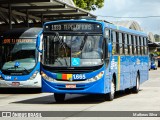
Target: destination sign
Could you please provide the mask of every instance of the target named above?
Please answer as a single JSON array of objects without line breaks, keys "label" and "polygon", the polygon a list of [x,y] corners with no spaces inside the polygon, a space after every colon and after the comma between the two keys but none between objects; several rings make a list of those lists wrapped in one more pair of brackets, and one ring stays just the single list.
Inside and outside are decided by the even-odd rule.
[{"label": "destination sign", "polygon": [[90,23],[60,23],[62,24],[58,24],[46,25],[45,28],[46,26],[45,30],[58,31],[81,31],[94,32],[98,32],[102,31],[102,28],[100,24]]},{"label": "destination sign", "polygon": [[3,39],[2,42],[2,44],[9,44],[22,43],[32,43],[36,41],[33,39]]}]

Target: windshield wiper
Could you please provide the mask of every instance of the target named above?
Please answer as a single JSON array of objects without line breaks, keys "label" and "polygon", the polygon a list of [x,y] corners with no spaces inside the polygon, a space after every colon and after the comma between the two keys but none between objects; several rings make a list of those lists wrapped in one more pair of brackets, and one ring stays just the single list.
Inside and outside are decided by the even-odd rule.
[{"label": "windshield wiper", "polygon": [[59,62],[62,66],[63,65],[61,61],[59,59],[58,61],[58,57],[55,61]]},{"label": "windshield wiper", "polygon": [[87,39],[88,39],[88,33],[85,33],[84,38],[80,46],[80,51],[82,51],[82,49],[83,49]]},{"label": "windshield wiper", "polygon": [[[56,34],[56,37],[60,44],[64,49],[65,53],[65,56],[67,56],[67,53],[66,48],[64,44],[59,36],[59,33],[58,32],[54,33]],[[68,66],[66,58],[64,57],[65,62],[67,66]]]},{"label": "windshield wiper", "polygon": [[[6,69],[8,70],[12,69],[17,70],[17,68],[22,68],[28,73],[30,73],[30,71],[23,67],[10,67]],[[4,70],[5,70],[5,69],[4,68]]]}]

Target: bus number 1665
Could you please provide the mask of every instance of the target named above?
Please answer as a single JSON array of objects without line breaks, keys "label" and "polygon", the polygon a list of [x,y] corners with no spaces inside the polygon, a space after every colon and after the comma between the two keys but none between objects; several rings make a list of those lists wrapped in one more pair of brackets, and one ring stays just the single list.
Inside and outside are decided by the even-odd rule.
[{"label": "bus number 1665", "polygon": [[85,74],[75,74],[74,76],[73,74],[73,79],[86,79],[86,78]]}]

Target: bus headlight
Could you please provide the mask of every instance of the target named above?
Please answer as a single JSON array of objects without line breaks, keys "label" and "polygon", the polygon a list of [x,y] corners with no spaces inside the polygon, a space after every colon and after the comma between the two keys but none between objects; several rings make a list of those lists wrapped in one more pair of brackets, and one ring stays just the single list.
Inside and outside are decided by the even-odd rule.
[{"label": "bus headlight", "polygon": [[33,72],[35,73],[30,77],[30,81],[31,80],[35,79],[36,75],[37,77],[38,71]]},{"label": "bus headlight", "polygon": [[48,76],[43,72],[41,70],[41,76],[46,80],[52,82],[56,80]]},{"label": "bus headlight", "polygon": [[89,82],[93,82],[98,80],[102,78],[104,74],[104,71],[101,72],[96,76],[87,80]]}]

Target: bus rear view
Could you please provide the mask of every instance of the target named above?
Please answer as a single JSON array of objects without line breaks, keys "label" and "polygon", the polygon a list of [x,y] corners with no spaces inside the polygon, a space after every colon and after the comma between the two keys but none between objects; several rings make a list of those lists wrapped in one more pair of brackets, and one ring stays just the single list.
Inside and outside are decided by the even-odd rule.
[{"label": "bus rear view", "polygon": [[20,29],[14,29],[7,32],[3,35],[0,46],[1,46],[1,50],[2,56],[0,63],[1,63],[0,66],[1,73],[0,74],[0,88],[41,88],[41,77],[39,73],[40,67],[40,61],[39,54],[36,48],[36,42],[39,32],[41,32],[42,28],[22,28]]}]

